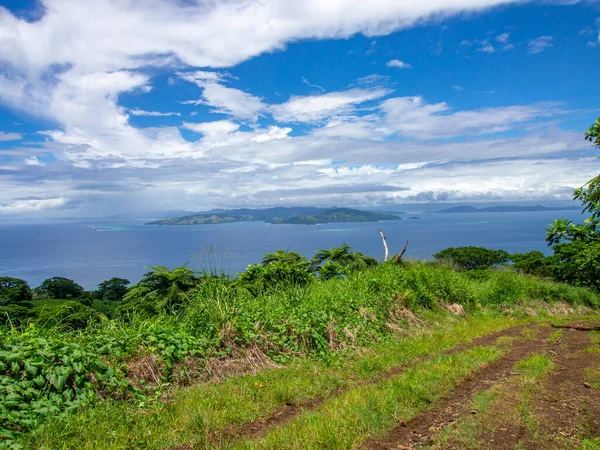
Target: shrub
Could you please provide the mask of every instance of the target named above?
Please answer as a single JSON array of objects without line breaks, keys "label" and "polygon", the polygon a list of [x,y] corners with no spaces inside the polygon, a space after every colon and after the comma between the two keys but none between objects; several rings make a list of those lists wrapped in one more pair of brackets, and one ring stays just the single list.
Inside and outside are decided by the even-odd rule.
[{"label": "shrub", "polygon": [[42,327],[49,328],[56,328],[64,330],[74,329],[82,329],[86,327],[91,323],[100,319],[100,315],[96,310],[77,301],[68,301],[60,303],[44,305],[39,311],[38,322]]},{"label": "shrub", "polygon": [[503,250],[493,250],[482,247],[468,246],[455,248],[451,247],[443,250],[433,255],[436,260],[444,262],[448,262],[454,265],[461,270],[465,270],[488,269],[495,266],[506,264],[509,260],[509,254]]}]

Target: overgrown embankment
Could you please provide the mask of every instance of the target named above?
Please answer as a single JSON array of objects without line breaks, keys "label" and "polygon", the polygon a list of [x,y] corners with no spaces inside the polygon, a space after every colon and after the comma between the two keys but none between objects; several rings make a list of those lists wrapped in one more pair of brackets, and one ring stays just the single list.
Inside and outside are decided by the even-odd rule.
[{"label": "overgrown embankment", "polygon": [[[157,448],[187,442],[212,442],[210,438],[266,416],[288,402],[296,403],[330,395],[355,383],[356,378],[375,376],[424,356],[465,343],[530,316],[590,312],[600,304],[599,298],[587,290],[505,272],[460,273],[425,262],[400,265],[385,264],[340,278],[318,280],[304,285],[279,283],[256,294],[225,279],[208,277],[183,296],[177,296],[177,307],[152,316],[134,314],[112,320],[105,319],[77,331],[31,326],[0,328],[0,419],[7,446],[23,441],[27,448],[99,448],[107,442],[113,442],[108,448]],[[267,371],[234,378],[231,385],[203,383],[195,406],[182,407],[182,397],[171,387],[258,369]],[[470,371],[501,353],[493,349],[465,353],[464,369],[456,370],[457,381]],[[470,319],[460,319],[443,309],[446,305],[462,304]],[[107,437],[105,433],[119,435],[125,447]],[[179,433],[164,435],[164,424]],[[409,337],[421,328],[419,340]],[[451,363],[445,373],[456,369]],[[127,429],[133,439],[125,439]],[[147,432],[141,435],[134,428]]]}]

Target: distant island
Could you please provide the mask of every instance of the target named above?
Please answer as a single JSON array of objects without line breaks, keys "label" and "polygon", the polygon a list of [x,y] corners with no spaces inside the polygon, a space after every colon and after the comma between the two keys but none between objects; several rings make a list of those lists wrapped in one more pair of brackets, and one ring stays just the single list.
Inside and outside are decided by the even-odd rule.
[{"label": "distant island", "polygon": [[541,205],[527,206],[499,206],[480,208],[465,205],[433,212],[436,213],[467,213],[490,212],[498,213],[515,212],[532,212],[555,211],[577,210],[581,208],[576,206],[560,207],[546,207]]},{"label": "distant island", "polygon": [[356,222],[373,222],[395,220],[403,220],[396,215],[345,208],[288,207],[290,208],[276,207],[277,208],[255,209],[213,210],[205,212],[187,214],[181,217],[169,218],[148,222],[147,225],[159,225],[163,226],[184,225],[218,224],[253,221],[261,221],[273,224],[300,224],[311,225],[331,223]]}]

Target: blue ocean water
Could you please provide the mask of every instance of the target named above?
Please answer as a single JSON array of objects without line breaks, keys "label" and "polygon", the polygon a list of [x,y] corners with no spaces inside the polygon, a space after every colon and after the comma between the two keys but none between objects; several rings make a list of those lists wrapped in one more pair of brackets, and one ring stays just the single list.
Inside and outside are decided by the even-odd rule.
[{"label": "blue ocean water", "polygon": [[[185,264],[194,269],[210,268],[229,273],[241,272],[250,264],[259,262],[263,253],[282,249],[298,251],[309,257],[317,250],[347,243],[354,248],[377,258],[383,258],[383,247],[377,229],[382,228],[387,237],[391,255],[400,250],[408,239],[407,259],[431,259],[431,254],[448,247],[472,245],[505,250],[511,253],[539,250],[547,252],[544,229],[556,218],[568,218],[579,222],[583,219],[578,211],[550,211],[530,213],[408,214],[398,222],[329,224],[316,226],[296,225],[273,225],[257,222],[210,225],[160,227],[145,225],[143,220],[96,220],[26,224],[0,224],[0,276],[10,276],[26,279],[33,288],[48,277],[61,276],[73,279],[88,289],[95,288],[98,283],[112,277],[128,278],[135,283],[147,271],[146,266],[161,265],[171,268]],[[420,219],[410,220],[414,215]]]}]

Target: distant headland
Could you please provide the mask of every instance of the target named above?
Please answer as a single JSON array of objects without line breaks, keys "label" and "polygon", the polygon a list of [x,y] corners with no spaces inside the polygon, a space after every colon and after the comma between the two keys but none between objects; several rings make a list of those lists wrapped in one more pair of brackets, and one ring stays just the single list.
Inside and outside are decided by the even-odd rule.
[{"label": "distant headland", "polygon": [[274,207],[276,208],[254,209],[212,210],[206,212],[192,213],[179,217],[162,219],[149,222],[146,225],[159,225],[163,226],[217,224],[254,221],[261,221],[273,224],[298,224],[311,225],[331,223],[366,222],[372,222],[398,220],[403,220],[399,216],[402,212],[391,214],[387,213],[346,208],[288,207]]}]

